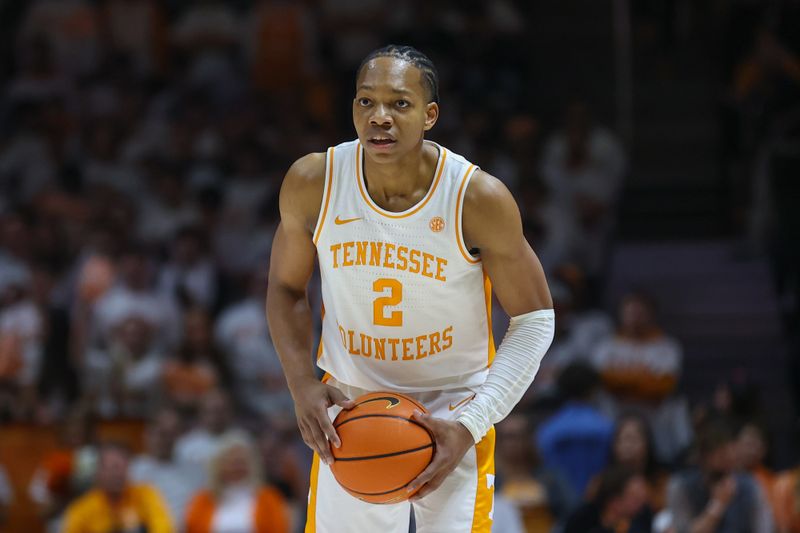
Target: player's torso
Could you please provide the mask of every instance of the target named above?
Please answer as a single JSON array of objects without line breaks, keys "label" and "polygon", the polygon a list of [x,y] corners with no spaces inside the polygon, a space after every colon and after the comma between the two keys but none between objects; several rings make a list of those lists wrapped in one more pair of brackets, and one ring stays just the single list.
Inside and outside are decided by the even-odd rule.
[{"label": "player's torso", "polygon": [[356,140],[327,150],[326,183],[320,215],[314,235],[321,270],[324,313],[319,365],[340,382],[370,390],[418,391],[480,385],[494,351],[489,322],[490,287],[478,258],[471,256],[465,248],[461,234],[461,214],[464,192],[476,167],[461,157],[439,146],[439,159],[430,189],[422,200],[407,210],[399,213],[384,211],[369,197],[363,178],[363,150]]}]

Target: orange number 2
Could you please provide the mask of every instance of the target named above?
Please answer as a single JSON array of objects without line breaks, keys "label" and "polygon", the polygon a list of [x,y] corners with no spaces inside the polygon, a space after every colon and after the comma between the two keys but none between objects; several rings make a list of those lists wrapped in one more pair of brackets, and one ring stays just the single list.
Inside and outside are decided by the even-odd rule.
[{"label": "orange number 2", "polygon": [[373,287],[374,292],[383,293],[388,288],[390,292],[389,296],[384,296],[376,298],[373,303],[373,321],[375,325],[388,326],[402,326],[403,315],[401,310],[393,310],[387,317],[384,308],[387,306],[394,306],[399,304],[402,300],[402,284],[397,279],[382,278],[374,280]]}]

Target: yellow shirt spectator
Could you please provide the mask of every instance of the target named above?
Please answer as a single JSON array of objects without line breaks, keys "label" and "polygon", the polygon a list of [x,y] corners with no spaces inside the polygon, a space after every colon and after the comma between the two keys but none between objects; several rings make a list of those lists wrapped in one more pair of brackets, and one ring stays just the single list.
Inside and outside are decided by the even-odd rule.
[{"label": "yellow shirt spectator", "polygon": [[149,533],[173,533],[175,530],[168,510],[157,490],[147,485],[132,485],[125,488],[120,498],[116,501],[111,501],[105,492],[99,489],[93,489],[67,507],[62,533],[121,533],[145,531]]}]

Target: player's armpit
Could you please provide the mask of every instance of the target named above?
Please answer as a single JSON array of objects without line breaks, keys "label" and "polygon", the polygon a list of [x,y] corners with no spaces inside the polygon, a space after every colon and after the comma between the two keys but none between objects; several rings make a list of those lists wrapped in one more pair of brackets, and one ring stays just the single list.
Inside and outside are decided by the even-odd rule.
[{"label": "player's armpit", "polygon": [[470,249],[475,248],[479,249],[484,268],[492,283],[493,289],[506,313],[511,317],[542,309],[551,309],[553,304],[541,264],[523,234],[521,217],[515,200],[504,184],[492,176],[479,170],[471,179],[464,198],[463,231],[465,243]]}]

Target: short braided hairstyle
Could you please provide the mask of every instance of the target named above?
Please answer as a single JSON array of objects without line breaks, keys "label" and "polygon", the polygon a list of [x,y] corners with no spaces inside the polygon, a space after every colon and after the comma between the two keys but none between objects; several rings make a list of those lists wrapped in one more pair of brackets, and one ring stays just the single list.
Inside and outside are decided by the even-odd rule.
[{"label": "short braided hairstyle", "polygon": [[364,58],[357,71],[357,78],[361,76],[362,71],[367,64],[374,59],[381,57],[390,57],[403,60],[413,65],[419,69],[421,73],[423,86],[428,93],[429,102],[439,103],[439,84],[438,73],[432,61],[423,53],[412,46],[391,44],[384,47],[374,50]]}]

